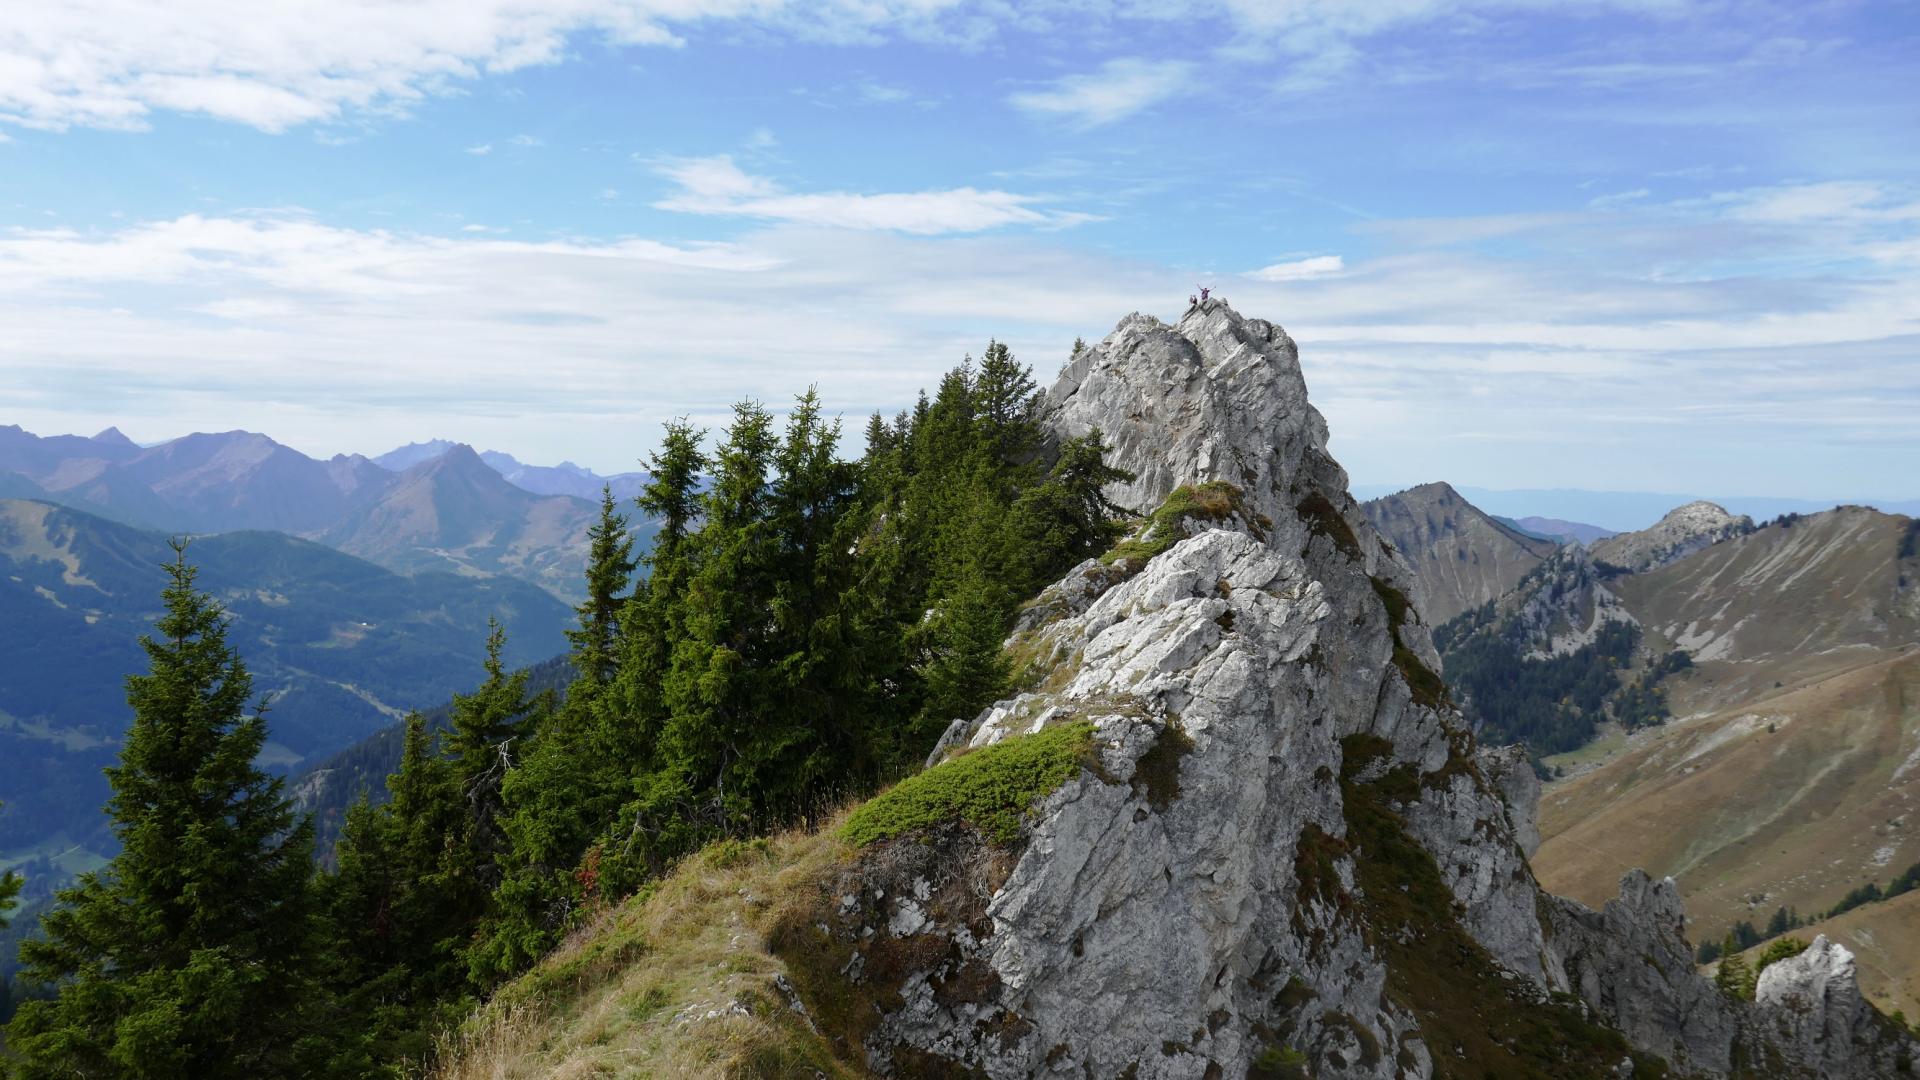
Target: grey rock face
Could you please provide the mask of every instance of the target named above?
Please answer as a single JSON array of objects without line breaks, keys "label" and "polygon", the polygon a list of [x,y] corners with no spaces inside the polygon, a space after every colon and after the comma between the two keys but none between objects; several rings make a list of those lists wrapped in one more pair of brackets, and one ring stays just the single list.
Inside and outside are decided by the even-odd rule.
[{"label": "grey rock face", "polygon": [[1702,500],[1685,504],[1671,511],[1656,524],[1644,530],[1621,534],[1597,541],[1590,548],[1597,560],[1635,572],[1644,571],[1669,564],[1717,542],[1752,531],[1754,526],[1749,516],[1733,515],[1716,504]]},{"label": "grey rock face", "polygon": [[1373,526],[1396,547],[1414,571],[1421,614],[1437,625],[1510,592],[1529,571],[1554,554],[1559,544],[1522,534],[1479,510],[1445,483],[1429,483],[1364,503],[1362,507]]},{"label": "grey rock face", "polygon": [[1737,1005],[1696,972],[1684,931],[1684,911],[1673,879],[1655,880],[1637,869],[1623,878],[1620,895],[1596,913],[1573,901],[1546,895],[1552,950],[1558,973],[1568,986],[1635,1045],[1660,1055],[1678,1070],[1718,1076],[1729,1072],[1739,1020]]},{"label": "grey rock face", "polygon": [[[1644,881],[1600,914],[1541,894],[1527,866],[1539,783],[1520,752],[1475,750],[1461,720],[1428,681],[1437,661],[1414,604],[1409,572],[1350,499],[1284,332],[1215,303],[1194,308],[1176,327],[1136,314],[1076,360],[1049,394],[1058,436],[1100,428],[1135,480],[1108,493],[1120,504],[1151,511],[1177,487],[1223,480],[1238,489],[1232,510],[1185,524],[1186,537],[1140,567],[1079,566],[1028,608],[1008,648],[1031,664],[1028,689],[949,731],[936,758],[1072,721],[1092,724],[1094,760],[1035,809],[1023,848],[959,847],[950,834],[880,846],[817,928],[849,952],[848,979],[885,980],[890,1004],[864,1037],[869,1064],[884,1075],[918,1075],[933,1059],[1003,1078],[1051,1075],[1173,1080],[1243,1077],[1264,1052],[1302,1051],[1310,1076],[1427,1077],[1464,1049],[1428,1044],[1419,1001],[1389,990],[1391,955],[1451,926],[1502,1003],[1544,1009],[1551,991],[1572,990],[1635,1042],[1709,1073],[1726,1071],[1738,1012],[1693,970],[1672,885]],[[1360,861],[1385,856],[1395,841],[1409,846],[1407,873],[1437,875],[1439,908],[1389,925],[1370,925],[1366,912],[1391,903],[1367,889],[1407,889]],[[1365,784],[1396,833],[1357,833],[1346,798]]]},{"label": "grey rock face", "polygon": [[1775,962],[1761,972],[1756,989],[1757,1009],[1751,1019],[1754,1043],[1774,1050],[1781,1060],[1826,1077],[1910,1075],[1916,1058],[1914,1043],[1869,1005],[1859,991],[1852,952],[1821,934],[1799,955]]}]

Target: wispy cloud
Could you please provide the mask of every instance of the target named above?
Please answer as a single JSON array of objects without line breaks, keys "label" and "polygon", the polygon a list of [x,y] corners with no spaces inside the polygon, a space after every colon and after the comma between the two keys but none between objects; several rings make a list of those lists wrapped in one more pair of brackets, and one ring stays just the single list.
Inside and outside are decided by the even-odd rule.
[{"label": "wispy cloud", "polygon": [[673,181],[679,190],[653,204],[657,208],[686,213],[741,217],[804,225],[863,230],[884,230],[921,235],[978,232],[1012,226],[1060,228],[1092,220],[1092,215],[1044,208],[1044,197],[968,187],[916,192],[870,194],[836,191],[809,193],[788,192],[771,179],[746,173],[727,155],[672,161],[658,167],[660,173]]},{"label": "wispy cloud", "polygon": [[[1350,69],[1360,43],[1397,29],[1451,21],[1469,29],[1488,17],[1534,7],[1586,13],[1614,10],[1655,17],[1685,15],[1698,6],[1691,0],[1587,0],[1554,6],[1535,0],[1302,0],[1155,0],[1108,6],[1073,0],[1037,0],[1012,6],[997,0],[846,0],[827,4],[794,0],[577,0],[542,5],[513,0],[430,0],[401,6],[381,0],[338,0],[325,4],[126,4],[116,0],[62,0],[0,22],[0,119],[38,128],[142,128],[157,111],[199,114],[273,131],[360,114],[391,115],[480,78],[566,61],[582,38],[618,46],[679,47],[704,31],[746,25],[773,36],[855,47],[901,40],[971,49],[1010,34],[1103,33],[1113,40],[1149,39],[1169,23],[1213,22],[1228,31],[1208,60],[1287,60],[1275,86],[1283,92],[1325,84]],[[1096,126],[1178,95],[1195,72],[1186,60],[1124,58],[1013,97],[1019,107]],[[858,93],[870,103],[918,100],[902,87],[865,79]]]},{"label": "wispy cloud", "polygon": [[1272,264],[1250,272],[1247,276],[1261,281],[1299,281],[1339,274],[1346,268],[1341,255],[1311,257],[1303,259]]},{"label": "wispy cloud", "polygon": [[1742,220],[1772,224],[1877,225],[1920,224],[1920,194],[1873,182],[1831,181],[1817,183],[1781,185],[1724,193],[1714,196],[1711,201],[1726,208],[1729,215]]},{"label": "wispy cloud", "polygon": [[484,156],[490,154],[493,148],[491,143],[483,143],[470,146],[465,149],[465,153],[477,156]]},{"label": "wispy cloud", "polygon": [[1011,104],[1027,112],[1063,118],[1088,127],[1112,123],[1167,100],[1191,92],[1193,65],[1187,61],[1122,58],[1108,61],[1096,71],[1064,76],[1045,89],[1019,92],[1008,97]]},{"label": "wispy cloud", "polygon": [[[651,239],[525,242],[462,231],[452,238],[332,226],[294,215],[183,217],[98,232],[52,229],[0,231],[0,318],[8,327],[5,373],[12,421],[69,431],[119,422],[146,438],[245,419],[316,453],[402,442],[457,418],[465,438],[618,468],[643,451],[653,422],[678,414],[717,419],[743,393],[775,402],[811,382],[848,413],[897,408],[964,352],[997,334],[1045,378],[1076,335],[1096,339],[1131,309],[1178,315],[1192,279],[1182,269],[1062,246],[1034,233],[930,237],[896,229],[761,229],[724,244],[671,244]],[[1761,230],[1816,263],[1859,242],[1827,225],[1725,222],[1731,200],[1596,212],[1580,259],[1554,265],[1446,247],[1388,256],[1318,255],[1276,263],[1223,288],[1242,311],[1279,320],[1302,346],[1302,361],[1343,463],[1358,477],[1401,480],[1410,463],[1469,482],[1499,477],[1505,486],[1622,486],[1682,469],[1707,487],[1746,487],[1753,460],[1769,460],[1769,486],[1783,493],[1909,488],[1920,467],[1910,422],[1920,403],[1920,261],[1889,262],[1874,276],[1843,280],[1822,269],[1777,278],[1751,276],[1677,223]],[[697,185],[727,206],[783,196],[763,177],[713,167]],[[1514,455],[1514,448],[1575,444],[1607,445],[1604,456]],[[1480,451],[1461,431],[1501,431],[1508,440]],[[1814,220],[1853,204],[1836,196],[1796,216]],[[1502,220],[1499,249],[1520,236]],[[1672,281],[1649,275],[1654,265],[1674,267]],[[1901,207],[1897,192],[1866,206]]]}]

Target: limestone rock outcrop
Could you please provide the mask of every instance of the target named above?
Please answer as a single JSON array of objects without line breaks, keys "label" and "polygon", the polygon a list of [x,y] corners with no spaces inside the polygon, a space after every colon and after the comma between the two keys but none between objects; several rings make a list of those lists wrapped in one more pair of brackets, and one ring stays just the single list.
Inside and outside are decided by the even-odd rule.
[{"label": "limestone rock outcrop", "polygon": [[[1447,696],[1407,568],[1351,499],[1285,332],[1211,301],[1171,325],[1136,314],[1074,360],[1047,396],[1057,436],[1101,430],[1131,480],[1108,496],[1173,528],[1149,554],[1082,564],[1029,606],[1009,644],[1027,690],[951,727],[934,761],[1069,722],[1093,729],[1083,769],[1036,805],[1018,845],[990,845],[960,824],[875,844],[781,940],[833,978],[833,994],[809,983],[812,1015],[844,1017],[826,1033],[880,1075],[1062,1076],[1178,1080],[1297,1074],[1325,1077],[1472,1075],[1613,1076],[1657,1055],[1717,1076],[1773,1013],[1727,1001],[1693,970],[1671,884],[1630,877],[1623,898],[1598,914],[1540,892],[1529,868],[1538,785],[1523,753],[1478,748]],[[1817,1072],[1832,1058],[1779,1058]],[[1786,988],[1815,987],[1811,977],[1777,976]],[[834,994],[851,995],[858,1007],[832,1009]]]},{"label": "limestone rock outcrop", "polygon": [[1755,528],[1752,520],[1744,515],[1734,515],[1713,502],[1697,500],[1675,508],[1654,525],[1646,529],[1617,535],[1596,541],[1590,548],[1595,560],[1632,572],[1641,572],[1670,564],[1715,543],[1750,532]]}]

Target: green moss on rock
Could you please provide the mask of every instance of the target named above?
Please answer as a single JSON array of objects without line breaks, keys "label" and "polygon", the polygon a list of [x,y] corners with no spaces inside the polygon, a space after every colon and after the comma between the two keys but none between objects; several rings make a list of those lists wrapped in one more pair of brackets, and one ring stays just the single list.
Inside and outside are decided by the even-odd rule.
[{"label": "green moss on rock", "polygon": [[841,831],[844,839],[860,846],[946,821],[964,821],[1000,843],[1018,839],[1025,817],[1033,805],[1078,773],[1090,755],[1094,724],[1084,721],[1049,728],[1030,735],[1015,736],[942,763],[904,781],[855,810]]},{"label": "green moss on rock", "polygon": [[1144,795],[1155,810],[1165,811],[1181,793],[1179,775],[1180,761],[1196,747],[1193,741],[1176,723],[1169,721],[1157,737],[1153,745],[1137,762],[1132,782],[1135,789]]},{"label": "green moss on rock", "polygon": [[1358,560],[1360,556],[1359,542],[1351,527],[1330,500],[1321,492],[1313,492],[1296,504],[1296,512],[1307,525],[1310,533],[1327,537],[1333,541],[1337,548],[1351,559]]},{"label": "green moss on rock", "polygon": [[1101,561],[1108,564],[1122,564],[1137,569],[1186,537],[1184,522],[1195,520],[1223,523],[1240,513],[1244,505],[1244,493],[1241,488],[1224,481],[1213,481],[1198,485],[1183,485],[1175,489],[1136,532],[1103,555]]},{"label": "green moss on rock", "polygon": [[1403,641],[1401,629],[1407,622],[1411,607],[1405,593],[1374,575],[1369,580],[1386,609],[1393,643],[1393,662],[1407,683],[1414,701],[1430,708],[1439,709],[1451,705],[1450,696],[1444,680],[1424,664],[1418,656]]}]

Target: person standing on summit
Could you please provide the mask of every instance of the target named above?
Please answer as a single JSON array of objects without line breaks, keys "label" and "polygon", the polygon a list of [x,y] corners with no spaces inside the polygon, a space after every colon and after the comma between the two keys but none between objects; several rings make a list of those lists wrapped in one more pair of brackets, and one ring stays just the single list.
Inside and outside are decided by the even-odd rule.
[{"label": "person standing on summit", "polygon": [[1199,301],[1203,304],[1207,302],[1210,291],[1210,287],[1202,285],[1196,287],[1199,289]]}]

